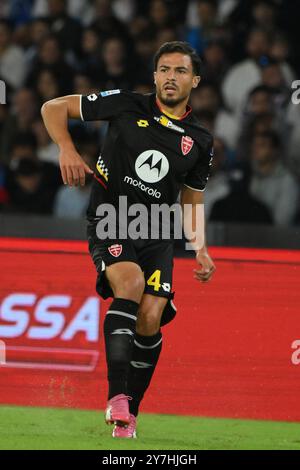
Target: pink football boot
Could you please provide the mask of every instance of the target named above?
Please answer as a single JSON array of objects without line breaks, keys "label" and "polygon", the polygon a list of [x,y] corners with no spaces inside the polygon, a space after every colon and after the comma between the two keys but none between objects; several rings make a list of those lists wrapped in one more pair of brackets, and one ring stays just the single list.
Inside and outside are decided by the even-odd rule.
[{"label": "pink football boot", "polygon": [[123,425],[128,425],[130,422],[130,417],[128,399],[132,399],[123,394],[119,394],[110,399],[108,402],[105,414],[105,420],[107,424],[114,424],[112,423]]},{"label": "pink football boot", "polygon": [[136,417],[132,414],[130,414],[130,421],[128,425],[126,426],[121,426],[117,424],[114,428],[112,435],[115,438],[135,438],[137,437],[136,432]]}]

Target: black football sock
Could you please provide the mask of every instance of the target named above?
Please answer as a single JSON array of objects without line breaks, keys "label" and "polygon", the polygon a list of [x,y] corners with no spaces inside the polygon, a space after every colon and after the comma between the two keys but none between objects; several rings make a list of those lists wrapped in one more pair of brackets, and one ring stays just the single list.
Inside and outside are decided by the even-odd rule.
[{"label": "black football sock", "polygon": [[130,413],[136,416],[138,416],[139,406],[147,389],[148,388],[156,366],[159,358],[162,347],[162,335],[160,330],[155,336],[142,336],[136,333],[134,339],[134,343],[130,365],[128,380],[128,395],[132,397],[132,399],[129,403]]},{"label": "black football sock", "polygon": [[108,400],[114,396],[120,394],[127,394],[127,382],[128,374],[132,353],[134,336],[136,327],[136,320],[139,304],[133,301],[119,298],[115,298],[107,312],[104,322],[104,331],[108,374],[109,388],[109,393]]}]

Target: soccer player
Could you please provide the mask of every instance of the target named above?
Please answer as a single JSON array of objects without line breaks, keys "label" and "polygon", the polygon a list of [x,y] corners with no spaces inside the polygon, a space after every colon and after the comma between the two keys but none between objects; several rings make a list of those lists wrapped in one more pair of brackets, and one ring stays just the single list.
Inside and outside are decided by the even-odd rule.
[{"label": "soccer player", "polygon": [[[106,239],[99,231],[99,222],[103,221],[102,205],[107,203],[117,208],[120,196],[127,196],[128,207],[140,202],[150,209],[153,204],[167,204],[171,207],[176,201],[181,190],[181,206],[191,208],[192,227],[190,231],[199,267],[194,270],[194,277],[201,282],[209,281],[215,269],[204,240],[204,222],[198,230],[201,236],[194,236],[197,208],[203,209],[203,193],[208,177],[212,151],[212,136],[196,119],[188,103],[191,90],[197,87],[200,81],[200,59],[189,44],[177,41],[163,44],[154,57],[154,81],[157,93],[145,95],[116,89],[92,94],[88,96],[72,95],[51,100],[43,105],[42,114],[47,130],[60,149],[59,159],[62,177],[65,184],[74,185],[84,185],[87,173],[93,175],[92,193],[87,213],[89,249],[97,271],[97,291],[103,298],[114,297],[104,321],[104,332],[109,385],[108,402],[105,417],[107,423],[114,424],[113,437],[136,438],[136,419],[141,401],[149,385],[159,358],[162,346],[161,327],[173,319],[176,313],[172,298],[173,239],[141,239],[119,237],[119,231]],[[94,173],[76,151],[68,130],[68,118],[80,118],[85,121],[94,120],[105,120],[109,122],[108,132]]]}]

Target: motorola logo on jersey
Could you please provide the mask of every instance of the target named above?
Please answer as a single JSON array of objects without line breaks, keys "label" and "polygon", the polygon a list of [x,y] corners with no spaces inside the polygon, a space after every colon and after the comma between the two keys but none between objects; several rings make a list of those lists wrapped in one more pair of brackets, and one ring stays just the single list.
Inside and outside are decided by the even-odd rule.
[{"label": "motorola logo on jersey", "polygon": [[150,183],[156,183],[163,179],[167,174],[169,170],[169,164],[168,160],[164,154],[156,150],[147,150],[140,154],[137,159],[135,165],[135,170],[139,178],[145,182]]}]

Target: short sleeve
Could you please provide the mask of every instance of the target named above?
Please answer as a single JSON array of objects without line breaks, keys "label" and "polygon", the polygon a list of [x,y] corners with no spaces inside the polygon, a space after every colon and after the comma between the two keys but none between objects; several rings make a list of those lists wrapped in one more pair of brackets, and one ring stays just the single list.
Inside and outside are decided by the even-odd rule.
[{"label": "short sleeve", "polygon": [[80,113],[82,121],[101,120],[106,120],[108,121],[113,119],[123,111],[130,108],[130,104],[132,101],[131,93],[117,89],[99,92],[99,94],[94,93],[86,96],[80,94]]},{"label": "short sleeve", "polygon": [[210,172],[210,168],[212,164],[213,154],[213,143],[212,138],[205,150],[201,151],[197,162],[187,175],[184,182],[184,185],[196,191],[204,191],[209,177]]}]

